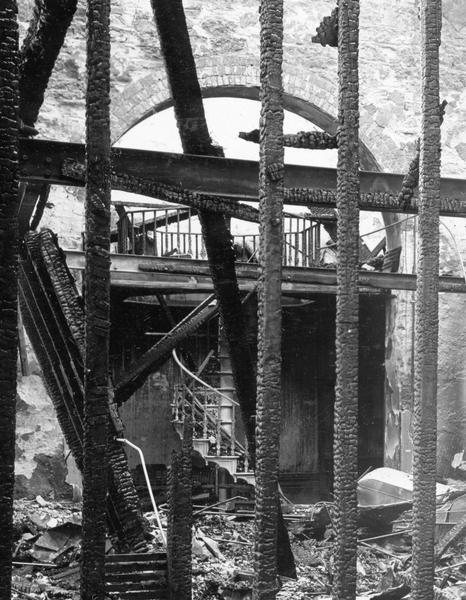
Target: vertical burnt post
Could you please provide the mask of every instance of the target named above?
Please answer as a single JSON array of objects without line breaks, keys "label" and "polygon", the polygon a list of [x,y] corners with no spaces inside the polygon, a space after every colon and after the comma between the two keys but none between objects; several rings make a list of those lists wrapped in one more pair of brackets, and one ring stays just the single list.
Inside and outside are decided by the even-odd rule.
[{"label": "vertical burnt post", "polygon": [[284,168],[283,127],[283,96],[282,73],[283,49],[283,0],[262,0],[260,8],[261,44],[260,61],[261,103],[259,188],[260,202],[260,231],[258,299],[258,355],[256,445],[256,466],[254,580],[253,600],[267,600],[275,598],[277,590],[277,542],[279,497],[278,492],[279,452],[281,405],[281,290]]},{"label": "vertical burnt post", "polygon": [[357,524],[358,404],[358,320],[359,304],[358,281],[359,225],[359,92],[358,69],[359,0],[339,0],[338,45],[339,111],[337,193],[338,222],[337,237],[337,250],[338,254],[337,273],[336,358],[336,370],[334,452],[335,527],[336,531],[334,597],[340,600],[350,600],[356,597]]},{"label": "vertical burnt post", "polygon": [[14,476],[16,387],[18,334],[17,321],[17,292],[18,230],[17,216],[18,202],[18,42],[17,7],[16,0],[4,0],[0,5],[0,598],[5,600],[11,598],[11,586]]},{"label": "vertical burnt post", "polygon": [[83,506],[83,530],[81,580],[81,597],[85,600],[103,600],[104,596],[107,474],[107,450],[109,395],[108,381],[109,371],[110,287],[110,199],[111,194],[110,175],[110,120],[109,116],[110,92],[110,0],[88,0],[87,43],[86,143],[86,223],[85,244],[86,260],[85,283],[85,396]]},{"label": "vertical burnt post", "polygon": [[183,440],[181,452],[174,452],[172,456],[172,463],[169,469],[167,485],[168,493],[167,544],[168,568],[170,595],[171,600],[191,600],[192,594],[192,562],[191,558],[192,540],[192,524],[193,520],[192,507],[192,453],[193,425],[191,415],[185,415],[183,427]]},{"label": "vertical burnt post", "polygon": [[441,0],[421,0],[420,12],[421,22],[422,118],[420,144],[419,207],[417,257],[417,281],[415,315],[415,373],[413,431],[413,472],[414,480],[413,503],[413,547],[412,596],[414,600],[428,600],[434,598],[434,539],[436,498],[437,389],[439,237],[440,165],[440,131],[441,117],[439,107],[439,55],[441,20]]}]

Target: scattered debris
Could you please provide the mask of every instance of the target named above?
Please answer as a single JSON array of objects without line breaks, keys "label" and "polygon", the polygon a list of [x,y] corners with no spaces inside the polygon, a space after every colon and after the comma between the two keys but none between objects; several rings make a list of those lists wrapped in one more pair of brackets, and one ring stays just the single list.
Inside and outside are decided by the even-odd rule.
[{"label": "scattered debris", "polygon": [[[16,500],[15,525],[16,538],[13,577],[13,600],[79,600],[80,505],[36,500]],[[253,506],[240,497],[226,502],[204,507],[197,512],[193,534],[193,600],[249,600],[252,591],[254,536]],[[368,508],[380,511],[380,524],[385,517],[385,533],[372,534],[364,519],[366,506],[360,514],[358,561],[358,600],[400,600],[409,593],[411,581],[411,501],[398,499],[388,510],[388,504]],[[333,579],[333,548],[332,503],[321,502],[314,505],[285,505],[284,510],[297,567],[297,580],[281,578],[277,600],[331,600]],[[456,517],[461,516],[466,497],[459,488],[438,508],[437,516],[439,524],[436,571],[436,600],[457,600],[466,598],[466,540],[464,523]],[[150,525],[151,552],[159,552],[164,548],[154,514],[148,513],[146,517]],[[160,506],[162,526],[166,528],[166,507]],[[406,509],[400,514],[401,506]]]}]

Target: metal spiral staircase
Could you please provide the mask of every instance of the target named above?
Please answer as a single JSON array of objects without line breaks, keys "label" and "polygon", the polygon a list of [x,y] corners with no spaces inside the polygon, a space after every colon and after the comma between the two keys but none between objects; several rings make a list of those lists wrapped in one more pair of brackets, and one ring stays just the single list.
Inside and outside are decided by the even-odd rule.
[{"label": "metal spiral staircase", "polygon": [[186,368],[174,351],[173,356],[183,374],[184,381],[175,387],[172,405],[173,422],[178,434],[182,436],[184,418],[188,411],[193,417],[193,449],[201,455],[207,464],[215,464],[228,471],[235,481],[240,480],[253,485],[255,482],[254,473],[249,467],[247,443],[244,436],[238,429],[238,402],[234,399],[235,394],[230,360],[221,339],[217,356],[212,351],[204,362],[204,368],[211,361],[215,360],[217,364],[211,378],[216,380],[217,388],[201,379],[199,372],[193,373]]}]

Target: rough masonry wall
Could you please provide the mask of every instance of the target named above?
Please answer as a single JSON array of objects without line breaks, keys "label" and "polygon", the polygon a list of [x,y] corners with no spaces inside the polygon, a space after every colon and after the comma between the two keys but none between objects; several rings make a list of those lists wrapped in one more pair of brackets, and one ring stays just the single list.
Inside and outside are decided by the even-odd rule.
[{"label": "rough masonry wall", "polygon": [[[361,0],[360,69],[361,106],[361,139],[372,153],[383,171],[405,171],[413,155],[420,122],[419,39],[418,0],[394,0],[387,4],[376,0]],[[113,0],[112,7],[112,133],[114,141],[136,122],[170,98],[149,0]],[[201,83],[205,89],[229,86],[257,86],[259,46],[258,1],[245,0],[223,3],[212,0],[185,0],[184,4]],[[285,5],[284,83],[285,92],[315,105],[334,128],[337,111],[337,50],[310,43],[322,17],[331,13],[335,0],[289,0]],[[85,2],[81,0],[45,97],[45,101],[37,126],[42,138],[82,142],[84,138]],[[443,444],[440,461],[444,468],[463,444],[460,431],[465,431],[464,351],[466,334],[463,319],[466,307],[466,298],[443,294],[440,303],[439,437]],[[448,100],[443,129],[442,169],[444,175],[464,177],[466,157],[466,75],[463,68],[466,58],[466,14],[457,0],[444,0],[444,16],[442,54],[442,97]],[[409,429],[411,394],[411,293],[400,292],[390,308],[387,344],[387,464],[409,467]],[[51,196],[43,223],[56,231],[65,247],[80,247],[83,224],[83,193],[73,188],[62,188]],[[442,268],[448,265],[460,272],[456,251],[444,229]],[[463,221],[448,219],[464,259],[466,255],[466,236]],[[20,35],[24,36],[32,9],[33,0],[19,0]],[[412,247],[411,224],[409,220],[405,226],[390,229],[390,243],[406,236]],[[402,259],[406,269],[412,264],[409,247]],[[400,445],[402,420],[406,451],[402,454]],[[35,441],[30,437],[33,454]]]}]

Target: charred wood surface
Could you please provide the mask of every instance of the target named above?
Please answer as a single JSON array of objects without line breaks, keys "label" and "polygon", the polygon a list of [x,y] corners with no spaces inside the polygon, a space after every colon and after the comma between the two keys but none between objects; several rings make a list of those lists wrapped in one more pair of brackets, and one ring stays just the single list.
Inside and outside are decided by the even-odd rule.
[{"label": "charred wood surface", "polygon": [[339,18],[338,7],[336,7],[329,16],[323,18],[316,31],[316,35],[312,37],[312,43],[319,43],[323,46],[338,47],[338,38]]},{"label": "charred wood surface", "polygon": [[[337,137],[321,131],[301,131],[296,134],[283,134],[283,145],[287,147],[307,149],[328,149],[337,148]],[[260,138],[260,132],[258,128],[249,132],[239,132],[239,138],[259,144]]]},{"label": "charred wood surface", "polygon": [[63,45],[67,31],[76,10],[77,0],[35,0],[32,18],[21,48],[20,75],[19,83],[20,95],[20,119],[29,126],[34,126],[44,99],[44,95],[58,55]]},{"label": "charred wood surface", "polygon": [[[42,368],[46,385],[55,408],[60,426],[80,470],[83,466],[84,374],[84,317],[82,301],[67,268],[64,256],[50,231],[45,230],[40,233],[29,233],[26,237],[23,255],[20,265],[20,302],[26,329]],[[108,527],[111,534],[117,538],[121,549],[145,549],[144,524],[138,498],[122,446],[112,438],[121,435],[122,427],[115,407],[111,402],[110,409],[112,417],[110,428],[112,440],[109,444],[109,495],[106,502]]]},{"label": "charred wood surface", "polygon": [[183,440],[181,452],[173,452],[172,461],[168,471],[168,505],[167,528],[167,553],[170,596],[171,600],[191,600],[192,594],[192,562],[191,558],[193,514],[192,507],[192,442],[193,430],[191,416],[186,416],[183,428]]},{"label": "charred wood surface", "polygon": [[334,446],[335,548],[335,558],[334,597],[340,600],[354,600],[356,595],[357,527],[358,407],[358,357],[359,347],[358,324],[359,304],[358,281],[359,243],[359,87],[358,62],[359,20],[359,0],[348,0],[339,4],[338,46],[339,94],[339,110],[337,196],[338,219],[337,228],[337,304],[336,327],[336,366]]},{"label": "charred wood surface", "polygon": [[419,205],[417,261],[417,283],[415,311],[414,409],[413,422],[413,537],[412,596],[413,600],[431,600],[434,596],[434,549],[436,506],[437,412],[438,324],[439,256],[440,144],[439,75],[439,55],[441,20],[441,0],[422,0],[420,7],[421,30],[422,118],[420,142]]},{"label": "charred wood surface", "polygon": [[258,297],[258,351],[257,384],[255,531],[253,600],[274,600],[277,592],[277,566],[279,498],[278,491],[280,429],[281,416],[281,287],[282,265],[284,148],[283,143],[283,90],[282,73],[283,51],[283,0],[262,0],[260,7],[260,69],[261,91],[260,163],[259,174],[260,214],[259,227],[260,231]]},{"label": "charred wood surface", "polygon": [[85,313],[84,390],[84,453],[81,566],[81,600],[105,600],[105,556],[107,475],[109,454],[107,448],[110,436],[109,427],[109,380],[110,300],[110,209],[111,202],[110,120],[110,0],[87,0],[87,44],[86,137],[85,255],[86,259],[84,291]]},{"label": "charred wood surface", "polygon": [[17,221],[18,183],[18,37],[17,8],[15,0],[4,0],[0,5],[0,596],[1,600],[9,600],[11,596],[11,583],[13,532],[13,511],[16,405],[17,352],[18,347],[17,284],[18,250],[18,225]]},{"label": "charred wood surface", "polygon": [[[245,204],[229,202],[220,198],[194,192],[182,188],[178,186],[171,186],[148,179],[112,172],[112,189],[134,193],[170,202],[183,204],[195,209],[204,210],[222,214],[228,217],[254,222],[258,222],[258,210]],[[84,181],[84,164],[69,159],[63,163],[62,170],[64,175],[78,181]],[[165,223],[162,216],[161,223]]]}]

